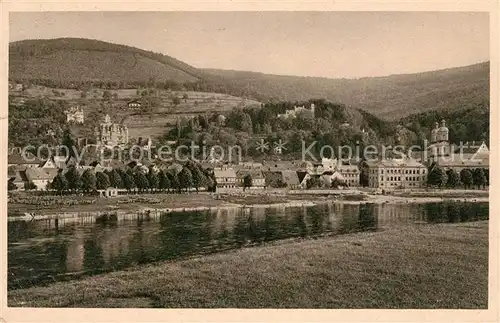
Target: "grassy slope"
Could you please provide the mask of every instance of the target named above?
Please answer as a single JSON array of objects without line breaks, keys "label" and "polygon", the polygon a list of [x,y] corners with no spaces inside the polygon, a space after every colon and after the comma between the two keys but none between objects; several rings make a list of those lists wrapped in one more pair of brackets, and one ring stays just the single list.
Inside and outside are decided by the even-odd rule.
[{"label": "grassy slope", "polygon": [[28,60],[13,60],[10,65],[13,77],[19,77],[23,75],[29,75],[33,78],[38,79],[51,79],[74,80],[76,75],[81,76],[81,80],[100,80],[111,81],[132,80],[147,81],[151,77],[162,80],[171,79],[181,82],[192,82],[198,79],[184,72],[173,67],[135,53],[105,52],[77,50],[61,50],[51,54],[34,57]]},{"label": "grassy slope", "polygon": [[197,69],[183,62],[169,56],[139,49],[134,47],[109,43],[92,39],[70,38],[27,40],[9,43],[9,77],[16,78],[41,78],[57,80],[102,80],[125,81],[147,81],[151,76],[163,81],[167,79],[181,82],[198,80],[202,73]]},{"label": "grassy slope", "polygon": [[471,223],[415,226],[372,233],[365,233],[297,242],[288,242],[218,254],[184,261],[160,263],[88,278],[80,281],[56,283],[47,287],[38,287],[8,292],[8,306],[65,307],[181,307],[300,308],[487,308],[488,290],[488,222]]},{"label": "grassy slope", "polygon": [[[81,99],[81,91],[65,89],[56,89],[65,94],[62,98],[54,96],[52,89],[40,86],[36,86],[26,90],[23,96],[28,99],[44,96],[52,100],[65,101],[70,105],[79,104],[83,106],[86,123],[82,126],[73,125],[74,135],[84,137],[94,137],[93,129],[103,120],[106,113],[110,115],[113,121],[119,123],[123,121],[128,127],[130,138],[149,137],[155,138],[164,135],[169,126],[175,125],[177,119],[196,115],[201,113],[226,112],[238,107],[260,106],[260,102],[224,94],[203,92],[158,90],[159,106],[155,106],[149,113],[128,109],[127,102],[138,97],[136,91],[132,89],[108,90],[112,94],[117,94],[118,98],[109,103],[102,100],[102,90],[96,89],[88,91],[86,99]],[[181,100],[179,105],[173,105],[172,97],[182,98],[185,93],[189,98]],[[24,109],[22,108],[12,107],[12,109]]]}]

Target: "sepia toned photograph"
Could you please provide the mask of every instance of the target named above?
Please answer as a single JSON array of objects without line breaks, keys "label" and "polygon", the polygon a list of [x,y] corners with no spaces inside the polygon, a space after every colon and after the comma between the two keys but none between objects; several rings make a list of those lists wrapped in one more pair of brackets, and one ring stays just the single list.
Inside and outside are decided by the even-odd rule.
[{"label": "sepia toned photograph", "polygon": [[488,309],[489,276],[490,150],[495,143],[490,140],[490,14],[486,12],[406,11],[174,11],[168,12],[70,11],[18,12],[8,14],[8,114],[6,210],[7,274],[6,296],[8,308],[321,309]]}]

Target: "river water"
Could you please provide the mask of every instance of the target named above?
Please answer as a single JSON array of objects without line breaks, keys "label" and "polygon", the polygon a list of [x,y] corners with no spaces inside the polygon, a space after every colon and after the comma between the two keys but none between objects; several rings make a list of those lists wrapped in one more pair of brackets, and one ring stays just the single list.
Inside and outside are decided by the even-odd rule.
[{"label": "river water", "polygon": [[166,260],[182,259],[187,257],[258,245],[266,242],[290,238],[318,238],[325,235],[337,235],[368,231],[375,231],[397,226],[420,225],[447,222],[460,222],[486,220],[489,216],[488,203],[444,202],[417,204],[338,204],[332,203],[306,207],[266,207],[250,209],[235,209],[200,212],[182,212],[165,214],[149,219],[117,219],[111,216],[100,219],[84,218],[77,221],[51,220],[8,222],[8,289],[14,289],[46,284],[56,281],[74,279],[82,276],[122,269],[132,266]]}]

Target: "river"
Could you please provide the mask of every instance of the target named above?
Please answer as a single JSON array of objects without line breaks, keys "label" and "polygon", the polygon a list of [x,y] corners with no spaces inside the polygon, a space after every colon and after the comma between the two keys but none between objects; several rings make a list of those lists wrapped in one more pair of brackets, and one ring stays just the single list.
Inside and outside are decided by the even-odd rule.
[{"label": "river", "polygon": [[117,219],[112,216],[99,219],[83,218],[77,221],[49,220],[8,222],[8,290],[38,285],[43,285],[56,281],[75,279],[82,276],[123,269],[132,266],[166,260],[175,260],[233,249],[258,245],[266,242],[292,238],[318,238],[325,235],[337,235],[368,231],[375,231],[397,226],[418,225],[431,225],[435,223],[487,220],[489,216],[489,203],[444,202],[416,204],[363,204],[359,205],[331,203],[305,207],[268,207],[245,209],[238,208],[214,211],[169,213],[150,219]]}]

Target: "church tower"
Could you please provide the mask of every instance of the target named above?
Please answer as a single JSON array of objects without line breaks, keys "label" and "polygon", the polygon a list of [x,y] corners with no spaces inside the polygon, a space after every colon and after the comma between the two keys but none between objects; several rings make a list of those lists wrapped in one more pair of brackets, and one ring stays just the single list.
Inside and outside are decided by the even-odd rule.
[{"label": "church tower", "polygon": [[437,133],[439,129],[439,125],[438,122],[435,122],[434,125],[434,129],[431,130],[431,143],[434,143],[438,141],[437,137]]},{"label": "church tower", "polygon": [[444,118],[441,122],[441,126],[438,131],[438,133],[439,141],[444,142],[448,142],[449,134],[449,130],[446,126],[446,124]]}]

